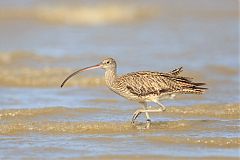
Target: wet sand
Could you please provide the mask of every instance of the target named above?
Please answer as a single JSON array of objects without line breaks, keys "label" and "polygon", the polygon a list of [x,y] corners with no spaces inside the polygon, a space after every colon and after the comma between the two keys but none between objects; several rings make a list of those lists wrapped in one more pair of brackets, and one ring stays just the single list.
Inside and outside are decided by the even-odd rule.
[{"label": "wet sand", "polygon": [[[112,122],[110,121],[104,122],[99,121],[85,122],[71,121],[77,117],[81,117],[87,120],[93,117],[95,117],[102,113],[119,116],[124,113],[131,113],[132,110],[123,111],[115,109],[110,109],[107,111],[103,108],[76,108],[54,107],[49,108],[25,109],[19,109],[1,110],[0,113],[1,125],[0,134],[5,135],[18,134],[36,132],[44,134],[78,134],[85,133],[83,134],[114,133],[132,133],[138,131],[138,126],[145,124],[141,122],[134,127],[128,120],[127,122],[121,121]],[[228,105],[201,105],[185,107],[168,107],[167,111],[161,114],[160,116],[170,120],[166,121],[153,122],[150,131],[142,129],[145,132],[166,132],[170,131],[175,132],[182,131],[187,132],[195,130],[196,131],[230,132],[236,132],[239,130],[239,126],[235,125],[238,121],[240,109],[240,105],[236,104]],[[177,140],[169,139],[170,141],[179,143]],[[238,141],[232,143],[238,144]],[[64,119],[69,119],[65,121]]]},{"label": "wet sand", "polygon": [[[227,104],[225,105],[201,105],[182,107],[183,106],[168,107],[166,112],[160,114],[154,114],[154,120],[149,130],[143,128],[145,124],[140,121],[134,127],[129,120],[133,110],[110,109],[100,108],[77,108],[55,107],[28,109],[9,109],[1,110],[0,115],[1,122],[0,127],[0,133],[3,143],[9,143],[9,138],[13,141],[19,143],[23,137],[40,137],[44,136],[47,140],[47,146],[51,146],[51,139],[60,138],[65,139],[67,143],[76,143],[79,149],[79,154],[87,156],[81,156],[82,159],[110,159],[114,158],[125,159],[143,159],[147,158],[154,159],[182,159],[186,158],[192,159],[194,156],[197,159],[219,159],[220,157],[216,157],[205,153],[202,157],[194,154],[186,157],[182,157],[182,150],[196,149],[211,150],[215,152],[222,150],[224,154],[228,155],[228,158],[221,157],[223,159],[233,158],[238,156],[238,150],[240,145],[239,132],[239,118],[240,104]],[[117,155],[111,156],[100,152],[96,155],[89,153],[83,153],[88,143],[98,146],[103,149],[112,150],[120,143],[121,148],[131,144],[133,148],[147,145],[156,146],[143,151],[147,153],[142,156],[138,153],[133,155]],[[168,156],[162,156],[169,153],[167,151],[159,152],[158,148],[164,150],[170,146],[176,148],[182,148],[175,151],[176,157]],[[58,149],[51,148],[50,152],[57,152],[61,150],[68,153],[73,151],[68,151],[67,146],[63,146]],[[31,144],[36,145],[44,142],[35,142],[30,140]],[[104,116],[110,116],[117,120],[111,120]],[[103,120],[95,120],[91,117],[98,117]],[[23,140],[22,144],[28,143]],[[46,145],[41,144],[42,148]],[[118,152],[113,151],[115,155]],[[157,121],[156,117],[160,118]],[[84,142],[85,145],[80,145]],[[11,151],[12,149],[6,149]]]}]

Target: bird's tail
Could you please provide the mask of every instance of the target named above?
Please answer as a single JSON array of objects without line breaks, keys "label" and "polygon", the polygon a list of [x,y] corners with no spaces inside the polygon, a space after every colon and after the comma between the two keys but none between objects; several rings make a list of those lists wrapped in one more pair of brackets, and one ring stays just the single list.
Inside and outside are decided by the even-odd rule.
[{"label": "bird's tail", "polygon": [[191,83],[192,85],[182,89],[182,92],[186,94],[202,94],[209,88],[202,87],[200,87],[207,84],[204,83]]},{"label": "bird's tail", "polygon": [[176,69],[175,69],[171,71],[166,74],[162,74],[162,76],[163,76],[170,80],[174,82],[175,83],[171,85],[174,86],[179,89],[177,90],[176,91],[176,92],[186,94],[202,94],[209,88],[201,87],[207,83],[199,83],[193,82],[193,78],[180,76],[180,74],[183,70],[183,68],[181,67]]}]

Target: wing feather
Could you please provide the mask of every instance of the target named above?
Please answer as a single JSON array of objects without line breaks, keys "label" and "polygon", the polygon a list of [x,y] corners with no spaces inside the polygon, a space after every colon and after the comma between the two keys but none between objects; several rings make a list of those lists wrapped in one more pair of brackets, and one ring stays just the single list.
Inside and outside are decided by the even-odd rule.
[{"label": "wing feather", "polygon": [[173,70],[170,72],[168,73],[174,75],[178,75],[183,71],[183,67],[178,67],[180,68],[177,68]]},{"label": "wing feather", "polygon": [[166,80],[163,79],[166,79],[162,77],[158,74],[152,74],[156,72],[137,72],[133,73],[130,73],[119,78],[119,80],[124,79],[125,83],[122,85],[125,85],[129,92],[135,95],[140,96],[145,96],[153,94],[155,95],[159,95],[167,92],[171,92],[171,88],[166,84]]},{"label": "wing feather", "polygon": [[131,93],[138,96],[157,95],[169,94],[173,93],[182,92],[186,91],[186,93],[202,93],[208,88],[198,87],[206,84],[204,83],[198,83],[192,82],[192,78],[179,76],[177,75],[182,71],[182,67],[177,69],[176,69],[171,72],[167,73],[154,72],[146,71],[129,73],[118,78],[118,81],[123,81],[123,83],[119,83],[117,84],[121,84],[121,88],[125,88]]}]

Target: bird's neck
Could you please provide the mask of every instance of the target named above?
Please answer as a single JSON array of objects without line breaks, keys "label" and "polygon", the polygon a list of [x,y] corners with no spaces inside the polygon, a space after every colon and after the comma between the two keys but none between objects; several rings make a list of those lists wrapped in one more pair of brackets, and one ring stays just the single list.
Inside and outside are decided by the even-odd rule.
[{"label": "bird's neck", "polygon": [[111,87],[113,84],[117,76],[116,69],[117,68],[110,68],[112,69],[107,69],[105,72],[105,81],[108,87]]}]

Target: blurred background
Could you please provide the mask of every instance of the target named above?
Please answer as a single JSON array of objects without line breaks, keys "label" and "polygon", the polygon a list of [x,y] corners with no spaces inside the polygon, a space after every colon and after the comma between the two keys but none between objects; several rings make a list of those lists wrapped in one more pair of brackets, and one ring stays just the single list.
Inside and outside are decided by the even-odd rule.
[{"label": "blurred background", "polygon": [[[214,110],[220,105],[229,105],[232,110],[239,112],[239,19],[238,15],[239,9],[239,0],[180,0],[147,0],[129,1],[123,0],[10,0],[0,2],[0,119],[5,117],[9,120],[1,122],[0,134],[4,135],[15,134],[20,130],[32,135],[32,131],[27,124],[23,123],[21,130],[16,123],[20,123],[15,114],[37,115],[43,118],[29,120],[29,116],[24,118],[31,122],[36,120],[39,124],[44,119],[63,122],[68,121],[82,122],[83,120],[98,121],[125,121],[130,120],[131,114],[138,106],[116,96],[107,89],[103,78],[103,71],[99,70],[84,73],[77,77],[71,79],[63,89],[58,88],[64,78],[77,69],[99,63],[103,58],[110,57],[116,59],[118,66],[118,73],[122,74],[135,71],[146,70],[166,72],[182,66],[184,70],[183,75],[195,77],[196,81],[206,82],[209,89],[207,93],[201,96],[191,96],[181,97],[174,101],[165,101],[166,106],[178,106],[205,105]],[[96,107],[105,114],[93,117],[89,117],[65,115],[66,111],[59,111],[59,106],[70,108],[89,108]],[[236,137],[235,130],[230,133],[226,131],[219,135],[223,137]],[[224,156],[237,155],[236,150],[220,151]],[[42,128],[36,125],[35,132],[45,133],[50,128]],[[51,127],[57,129],[62,135],[69,128],[64,131],[56,125],[49,122]],[[152,151],[146,150],[147,154],[153,154],[158,155],[158,149],[151,146]],[[104,113],[105,108],[117,109],[110,113]],[[109,153],[125,154],[125,152],[112,151],[109,145]],[[234,112],[234,121],[230,123],[236,128],[236,112]],[[202,151],[205,156],[211,156],[208,149]],[[179,150],[176,154],[186,156],[185,152]],[[158,120],[174,120],[168,117],[164,119],[159,116]],[[15,153],[16,150],[6,149],[7,153]],[[75,113],[82,112],[76,109],[67,112]],[[62,143],[62,140],[56,139],[56,146]],[[61,153],[55,150],[57,157],[61,157]],[[171,155],[167,148],[163,153]],[[63,151],[76,154],[68,149]],[[20,152],[28,150],[30,148],[23,148]],[[97,147],[96,154],[102,150]],[[30,114],[27,114],[25,109],[29,109]],[[100,142],[97,142],[93,145],[98,146]],[[83,130],[76,130],[78,134]],[[44,109],[50,107],[51,111]],[[116,114],[115,118],[110,114]],[[8,145],[10,141],[4,141]],[[130,153],[136,153],[137,149]],[[40,145],[43,149],[45,144]],[[43,109],[36,111],[32,109]],[[226,124],[223,128],[231,124]],[[132,140],[130,135],[128,140]],[[187,154],[190,150],[185,150]],[[56,111],[59,115],[55,115]]]},{"label": "blurred background", "polygon": [[[198,2],[189,0],[179,1],[156,0],[144,1],[81,1],[71,0],[67,1],[29,0],[15,1],[0,1],[0,59],[1,71],[0,86],[37,87],[58,87],[64,77],[74,70],[97,63],[108,56],[116,59],[118,63],[118,70],[120,74],[133,71],[148,70],[167,72],[182,65],[186,74],[207,82],[214,97],[218,102],[225,98],[232,102],[237,102],[237,92],[238,76],[239,60],[238,47],[239,43],[238,38],[238,0],[228,0],[210,1],[205,0]],[[70,86],[104,85],[101,71],[84,73],[82,78],[69,81]],[[219,92],[223,92],[216,97]]]},{"label": "blurred background", "polygon": [[[81,1],[71,0],[67,1],[27,0],[16,1],[12,0],[10,1],[1,1],[0,20],[0,52],[1,50],[0,61],[1,65],[8,65],[8,67],[29,67],[29,69],[42,69],[47,67],[56,68],[77,68],[96,63],[106,57],[114,57],[119,63],[119,71],[122,73],[139,70],[148,70],[167,71],[180,66],[184,67],[186,71],[207,72],[211,72],[210,75],[217,74],[223,75],[228,79],[229,75],[236,73],[238,66],[238,5],[236,0],[204,1],[198,2],[189,0],[179,1],[169,1],[165,0],[155,1]],[[8,80],[4,81],[1,77],[1,84],[9,83],[16,84]],[[47,83],[43,85],[51,85]]]}]

